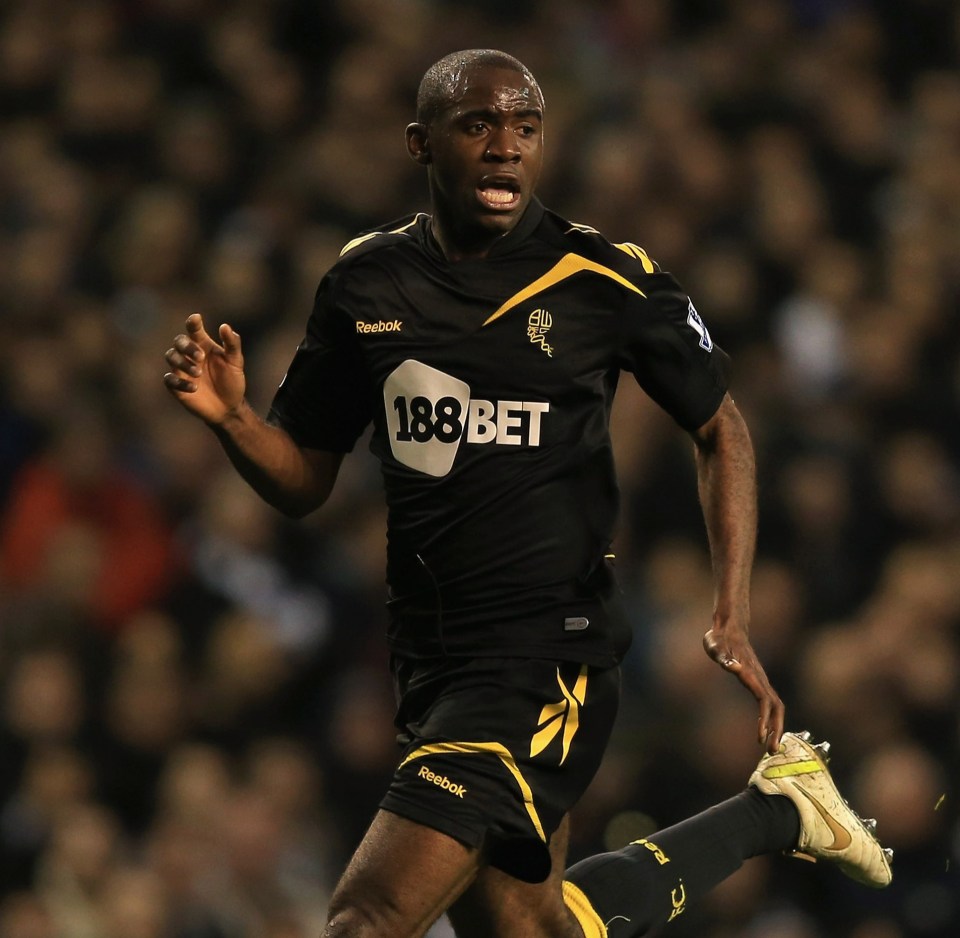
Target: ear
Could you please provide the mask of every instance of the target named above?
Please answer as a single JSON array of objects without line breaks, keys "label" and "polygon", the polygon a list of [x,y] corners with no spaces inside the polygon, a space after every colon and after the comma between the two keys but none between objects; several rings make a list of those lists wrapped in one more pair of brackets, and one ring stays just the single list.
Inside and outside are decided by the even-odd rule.
[{"label": "ear", "polygon": [[431,161],[428,138],[427,126],[420,123],[411,123],[406,128],[405,133],[408,152],[415,161],[422,165],[428,165]]}]

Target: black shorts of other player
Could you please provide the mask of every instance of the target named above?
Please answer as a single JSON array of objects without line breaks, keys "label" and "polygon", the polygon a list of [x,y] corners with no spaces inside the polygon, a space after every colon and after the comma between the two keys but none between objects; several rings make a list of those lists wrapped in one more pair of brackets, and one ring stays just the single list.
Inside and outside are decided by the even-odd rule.
[{"label": "black shorts of other player", "polygon": [[586,789],[598,769],[617,713],[620,690],[619,667],[599,668],[573,662],[514,658],[457,658],[414,660],[393,656],[392,668],[399,704],[396,720],[402,752],[394,777],[380,807],[452,836],[466,845],[481,848],[491,865],[527,882],[541,882],[550,874],[549,838]]}]

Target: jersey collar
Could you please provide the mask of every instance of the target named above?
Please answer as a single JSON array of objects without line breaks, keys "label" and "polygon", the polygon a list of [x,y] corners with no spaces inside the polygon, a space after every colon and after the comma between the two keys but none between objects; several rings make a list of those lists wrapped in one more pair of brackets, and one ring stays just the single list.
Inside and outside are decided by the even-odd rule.
[{"label": "jersey collar", "polygon": [[[524,243],[540,224],[545,211],[544,205],[534,196],[516,227],[494,243],[488,252],[485,259],[509,253]],[[420,220],[421,239],[425,250],[434,257],[445,262],[447,260],[433,234],[431,225],[432,217],[425,214]]]}]

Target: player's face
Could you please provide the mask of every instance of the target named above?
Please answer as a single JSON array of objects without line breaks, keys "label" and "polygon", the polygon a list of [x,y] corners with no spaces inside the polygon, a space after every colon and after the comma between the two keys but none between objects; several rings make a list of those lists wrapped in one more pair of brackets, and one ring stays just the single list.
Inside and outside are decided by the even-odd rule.
[{"label": "player's face", "polygon": [[428,129],[427,136],[430,158],[432,193],[435,211],[450,229],[448,236],[468,239],[500,236],[515,227],[532,198],[542,165],[542,105],[538,89],[520,73],[509,69],[489,66],[474,68],[463,77],[450,105],[437,116]]}]

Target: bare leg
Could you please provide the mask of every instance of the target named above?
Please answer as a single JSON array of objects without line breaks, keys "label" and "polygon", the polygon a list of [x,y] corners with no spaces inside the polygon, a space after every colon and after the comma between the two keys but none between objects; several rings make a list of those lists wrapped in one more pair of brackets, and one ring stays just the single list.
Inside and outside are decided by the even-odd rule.
[{"label": "bare leg", "polygon": [[476,877],[479,864],[479,852],[446,835],[391,813],[380,810],[334,891],[323,938],[419,938]]}]

